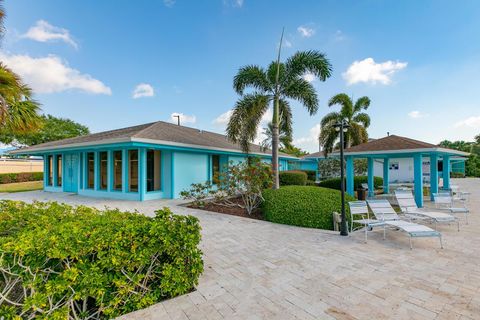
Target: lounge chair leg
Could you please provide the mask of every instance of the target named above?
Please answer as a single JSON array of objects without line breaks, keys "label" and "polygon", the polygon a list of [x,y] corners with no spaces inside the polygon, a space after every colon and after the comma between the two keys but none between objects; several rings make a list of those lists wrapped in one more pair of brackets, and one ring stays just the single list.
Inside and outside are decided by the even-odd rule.
[{"label": "lounge chair leg", "polygon": [[411,235],[409,238],[410,246],[411,251],[413,248],[412,239]]},{"label": "lounge chair leg", "polygon": [[367,243],[367,235],[368,231],[368,227],[366,224],[365,229],[365,243]]},{"label": "lounge chair leg", "polygon": [[442,238],[443,237],[439,236],[440,243],[441,245],[441,249],[443,249],[443,245]]},{"label": "lounge chair leg", "polygon": [[386,227],[384,224],[383,233],[383,239],[386,240]]}]

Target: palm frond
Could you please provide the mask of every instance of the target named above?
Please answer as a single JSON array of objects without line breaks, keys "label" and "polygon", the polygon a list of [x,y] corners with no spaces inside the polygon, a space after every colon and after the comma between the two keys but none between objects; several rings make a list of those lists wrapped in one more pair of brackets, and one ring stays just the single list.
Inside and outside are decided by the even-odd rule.
[{"label": "palm frond", "polygon": [[310,115],[314,115],[318,110],[318,101],[316,92],[313,86],[307,81],[302,78],[298,78],[294,79],[291,79],[286,87],[282,91],[282,95],[287,97],[298,101],[309,111]]},{"label": "palm frond", "polygon": [[340,113],[336,112],[330,112],[323,117],[320,124],[322,128],[328,126],[330,122],[335,123],[340,121],[343,120],[342,116]]},{"label": "palm frond", "polygon": [[366,128],[368,128],[371,122],[370,116],[366,113],[362,113],[364,112],[355,114],[353,118],[352,117],[352,121],[359,123],[360,123]]},{"label": "palm frond", "polygon": [[354,114],[355,113],[359,112],[364,109],[365,111],[369,107],[371,102],[369,97],[365,96],[364,96],[356,100],[353,110]]},{"label": "palm frond", "polygon": [[250,144],[255,138],[257,133],[257,129],[263,115],[267,110],[272,97],[258,92],[253,93],[244,95],[240,100],[238,100],[234,108],[227,127],[227,136],[233,143],[239,143],[244,152],[249,152]]},{"label": "palm frond", "polygon": [[292,126],[292,115],[291,108],[287,100],[283,99],[279,99],[280,124],[280,134],[284,133],[283,134],[291,139],[293,131]]},{"label": "palm frond", "polygon": [[350,123],[350,127],[346,135],[347,138],[349,143],[347,144],[350,146],[355,146],[363,143],[368,142],[368,134],[365,128],[357,123]]},{"label": "palm frond", "polygon": [[3,120],[3,126],[9,130],[12,131],[21,133],[34,131],[40,128],[43,122],[41,117],[39,114],[40,108],[38,103],[32,100],[23,101],[17,102],[8,106],[8,113]]},{"label": "palm frond", "polygon": [[333,126],[328,126],[326,127],[322,127],[319,137],[319,140],[320,144],[323,148],[324,156],[327,157],[333,150],[336,142],[338,138],[338,133]]},{"label": "palm frond", "polygon": [[319,80],[324,81],[331,76],[332,71],[332,67],[330,63],[325,54],[319,52],[314,50],[308,51],[303,51],[295,53],[294,55],[287,59],[285,65],[287,74],[289,78],[295,78],[302,77],[306,73],[310,73],[316,76]]},{"label": "palm frond", "polygon": [[[277,65],[278,65],[276,61],[272,62],[271,62],[267,69],[266,75],[268,79],[269,83],[271,83],[272,89],[276,88],[275,87],[277,70]],[[279,65],[279,85],[284,82],[285,76],[285,65],[281,62]]]},{"label": "palm frond", "polygon": [[265,71],[261,67],[254,65],[251,65],[240,68],[238,72],[234,78],[233,85],[234,89],[238,94],[242,95],[246,88],[250,87],[261,92],[265,92],[269,90],[271,85],[268,80]]},{"label": "palm frond", "polygon": [[352,117],[353,113],[353,106],[352,101],[348,95],[344,93],[341,93],[334,96],[329,100],[328,105],[330,107],[338,104],[342,107],[341,112],[342,116],[345,118],[349,119]]}]

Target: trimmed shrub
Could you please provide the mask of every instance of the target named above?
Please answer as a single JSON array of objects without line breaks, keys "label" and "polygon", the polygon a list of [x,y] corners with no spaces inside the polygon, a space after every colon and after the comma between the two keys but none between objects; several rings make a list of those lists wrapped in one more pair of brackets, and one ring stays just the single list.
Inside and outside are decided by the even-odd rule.
[{"label": "trimmed shrub", "polygon": [[296,185],[305,186],[307,179],[307,175],[305,172],[301,171],[281,171],[283,172],[279,172],[279,178],[281,187],[282,186],[292,185]]},{"label": "trimmed shrub", "polygon": [[465,178],[465,174],[460,172],[451,172],[451,178]]},{"label": "trimmed shrub", "polygon": [[307,175],[307,180],[316,181],[316,171],[314,170],[300,170],[306,173]]},{"label": "trimmed shrub", "polygon": [[[334,178],[330,179],[324,180],[320,182],[320,187],[330,188],[331,189],[341,190],[341,179],[339,178]],[[366,176],[358,176],[354,177],[354,190],[356,190],[361,187],[361,184],[366,183],[368,183],[368,177]],[[379,188],[383,186],[383,178],[374,176],[374,186],[375,188]]]},{"label": "trimmed shrub", "polygon": [[0,174],[0,184],[4,184],[20,182],[36,181],[40,181],[43,180],[43,172],[24,172],[20,173],[4,173]]},{"label": "trimmed shrub", "polygon": [[[333,221],[332,212],[341,212],[341,194],[339,191],[320,187],[302,186],[286,186],[276,190],[270,189],[264,191],[264,201],[262,209],[266,220],[277,223],[306,227],[333,230]],[[355,200],[353,197],[346,195],[346,202]],[[347,217],[349,220],[348,207],[346,203]]]},{"label": "trimmed shrub", "polygon": [[7,297],[0,306],[0,317],[9,318],[13,315],[23,313],[22,319],[111,319],[123,314],[150,306],[162,300],[190,292],[198,282],[198,278],[203,271],[202,253],[198,247],[200,240],[200,227],[197,217],[175,215],[167,208],[156,211],[155,217],[147,217],[138,213],[107,209],[101,210],[82,206],[74,207],[53,202],[27,204],[22,202],[0,201],[0,268],[1,272],[0,289]]},{"label": "trimmed shrub", "polygon": [[317,186],[316,182],[311,180],[307,180],[306,182],[306,186]]}]

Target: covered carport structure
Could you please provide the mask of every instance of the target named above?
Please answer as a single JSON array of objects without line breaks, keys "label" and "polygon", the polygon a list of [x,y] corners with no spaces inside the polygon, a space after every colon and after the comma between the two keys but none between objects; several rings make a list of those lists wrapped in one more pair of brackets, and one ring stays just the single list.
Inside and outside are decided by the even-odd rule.
[{"label": "covered carport structure", "polygon": [[433,201],[433,193],[437,193],[439,189],[439,179],[438,162],[442,160],[443,164],[442,174],[443,184],[442,188],[446,190],[450,189],[451,157],[465,157],[469,155],[468,153],[440,147],[436,145],[404,137],[393,135],[389,136],[371,141],[352,147],[345,149],[344,154],[346,161],[346,190],[348,194],[354,196],[354,159],[358,158],[367,159],[368,167],[368,192],[369,197],[374,197],[374,161],[377,159],[383,159],[383,183],[384,193],[389,193],[389,164],[391,159],[402,158],[413,158],[414,178],[414,187],[415,199],[418,206],[422,208],[424,199],[423,190],[424,182],[423,161],[426,157],[430,159],[430,193]]}]

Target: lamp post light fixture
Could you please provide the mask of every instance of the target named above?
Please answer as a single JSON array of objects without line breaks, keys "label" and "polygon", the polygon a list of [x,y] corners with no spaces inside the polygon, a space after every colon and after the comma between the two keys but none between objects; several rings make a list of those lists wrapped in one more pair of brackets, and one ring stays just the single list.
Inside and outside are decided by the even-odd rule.
[{"label": "lamp post light fixture", "polygon": [[339,131],[340,139],[340,164],[341,186],[341,218],[340,235],[344,236],[348,236],[348,229],[346,216],[345,211],[345,184],[344,161],[344,133],[348,132],[349,125],[346,119],[338,122],[333,126],[338,133]]}]

